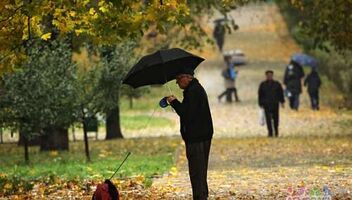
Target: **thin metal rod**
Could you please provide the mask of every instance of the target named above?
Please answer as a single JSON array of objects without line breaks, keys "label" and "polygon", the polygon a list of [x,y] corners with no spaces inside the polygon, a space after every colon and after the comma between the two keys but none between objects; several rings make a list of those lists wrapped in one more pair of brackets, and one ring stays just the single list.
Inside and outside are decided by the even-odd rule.
[{"label": "thin metal rod", "polygon": [[167,83],[164,85],[166,85],[170,93],[171,96],[172,94],[172,93],[171,89]]},{"label": "thin metal rod", "polygon": [[109,180],[113,178],[114,176],[124,163],[131,154],[131,152],[128,152],[128,153],[123,161],[119,166],[114,173],[109,179]]}]

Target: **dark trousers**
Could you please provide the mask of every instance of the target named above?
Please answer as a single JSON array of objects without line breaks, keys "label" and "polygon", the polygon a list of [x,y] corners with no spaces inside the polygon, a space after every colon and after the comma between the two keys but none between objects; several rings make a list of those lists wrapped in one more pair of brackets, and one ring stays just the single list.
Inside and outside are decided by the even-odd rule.
[{"label": "dark trousers", "polygon": [[299,109],[299,105],[300,103],[299,98],[300,94],[293,94],[291,95],[293,96],[289,97],[289,102],[291,110],[292,109],[297,110]]},{"label": "dark trousers", "polygon": [[219,100],[221,100],[226,94],[226,101],[228,102],[232,102],[232,93],[234,94],[235,100],[237,103],[239,100],[237,92],[237,88],[233,87],[234,88],[228,88],[222,93],[218,96]]},{"label": "dark trousers", "polygon": [[275,131],[275,135],[277,138],[279,134],[278,130],[279,124],[279,109],[278,107],[276,108],[264,108],[265,112],[265,116],[268,132],[268,136],[271,137],[273,136],[273,128]]},{"label": "dark trousers", "polygon": [[188,161],[190,181],[191,181],[193,197],[194,200],[206,200],[208,196],[207,174],[209,155],[211,143],[211,140],[208,140],[208,141],[186,144],[186,154]]},{"label": "dark trousers", "polygon": [[319,110],[319,91],[317,90],[315,91],[310,91],[308,92],[310,97],[311,105],[312,109],[315,110]]}]

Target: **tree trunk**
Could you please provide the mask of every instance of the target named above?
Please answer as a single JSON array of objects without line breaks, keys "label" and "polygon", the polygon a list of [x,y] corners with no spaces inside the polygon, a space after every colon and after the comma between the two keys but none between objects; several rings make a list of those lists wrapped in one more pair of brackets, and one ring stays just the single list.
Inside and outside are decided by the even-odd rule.
[{"label": "tree trunk", "polygon": [[88,140],[87,129],[87,125],[85,120],[84,119],[82,123],[83,125],[84,137],[85,151],[87,162],[90,162],[91,161],[90,156],[89,147]]},{"label": "tree trunk", "polygon": [[28,144],[28,140],[26,136],[23,137],[24,143],[24,153],[25,163],[28,164],[29,164],[29,157]]},{"label": "tree trunk", "polygon": [[42,151],[61,150],[69,150],[69,146],[68,129],[67,129],[60,127],[49,127],[45,129],[44,130],[44,134],[45,135],[41,136],[41,141],[40,150]]},{"label": "tree trunk", "polygon": [[120,125],[120,117],[119,108],[118,106],[113,109],[111,109],[108,113],[107,111],[106,124],[106,140],[119,138],[123,138]]},{"label": "tree trunk", "polygon": [[72,133],[73,141],[76,142],[77,138],[76,140],[75,128],[73,124],[72,126]]}]

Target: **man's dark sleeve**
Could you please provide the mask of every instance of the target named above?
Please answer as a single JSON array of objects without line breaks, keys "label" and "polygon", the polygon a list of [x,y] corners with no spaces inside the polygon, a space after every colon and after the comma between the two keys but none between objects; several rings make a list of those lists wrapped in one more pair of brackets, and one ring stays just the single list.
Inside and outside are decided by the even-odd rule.
[{"label": "man's dark sleeve", "polygon": [[185,107],[179,100],[175,99],[176,100],[173,100],[170,104],[174,109],[176,112],[180,117],[184,115],[185,110],[184,106]]},{"label": "man's dark sleeve", "polygon": [[320,76],[318,74],[318,87],[320,87],[322,83]]},{"label": "man's dark sleeve", "polygon": [[284,103],[285,102],[283,89],[281,84],[279,83],[278,82],[279,87],[278,88],[279,92],[278,90],[279,94],[279,102]]},{"label": "man's dark sleeve", "polygon": [[200,106],[200,99],[202,95],[200,91],[197,89],[189,92],[188,101],[187,103],[182,103],[179,101],[177,99],[171,102],[171,106],[175,109],[176,112],[179,116],[187,121],[191,120],[196,118],[198,112],[199,112],[197,108]]},{"label": "man's dark sleeve", "polygon": [[288,82],[288,71],[287,66],[284,74],[283,84],[284,83],[286,86]]},{"label": "man's dark sleeve", "polygon": [[263,107],[263,94],[264,96],[263,92],[264,94],[263,88],[263,84],[261,83],[259,87],[258,94],[258,103],[260,107]]}]

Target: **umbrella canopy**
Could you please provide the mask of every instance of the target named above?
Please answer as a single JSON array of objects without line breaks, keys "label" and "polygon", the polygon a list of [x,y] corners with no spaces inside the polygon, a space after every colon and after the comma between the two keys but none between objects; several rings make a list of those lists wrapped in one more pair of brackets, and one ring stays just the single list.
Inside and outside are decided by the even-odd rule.
[{"label": "umbrella canopy", "polygon": [[124,84],[128,84],[134,88],[147,85],[159,84],[163,84],[171,80],[175,79],[176,75],[177,75],[186,69],[194,70],[204,59],[198,56],[192,54],[184,50],[177,48],[171,48],[173,49],[160,50],[152,54],[142,57],[136,65],[134,65],[126,76],[123,81]]},{"label": "umbrella canopy", "polygon": [[309,66],[313,68],[317,68],[318,67],[318,63],[317,59],[313,57],[306,54],[301,53],[297,53],[292,55],[291,60],[295,61],[296,62],[302,66]]},{"label": "umbrella canopy", "polygon": [[213,19],[213,23],[218,24],[223,23],[229,20],[225,18],[219,18],[214,20]]}]

